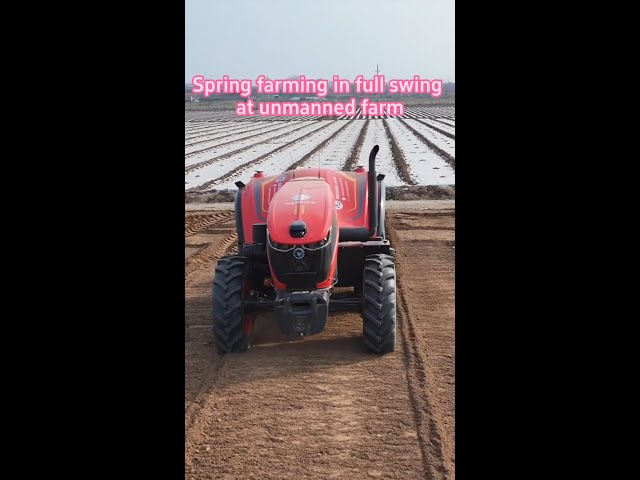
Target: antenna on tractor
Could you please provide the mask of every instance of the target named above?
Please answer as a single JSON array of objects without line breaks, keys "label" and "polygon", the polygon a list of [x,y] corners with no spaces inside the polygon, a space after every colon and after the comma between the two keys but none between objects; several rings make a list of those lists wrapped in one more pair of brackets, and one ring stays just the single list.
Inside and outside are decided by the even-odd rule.
[{"label": "antenna on tractor", "polygon": [[[292,171],[292,179],[295,179],[295,169],[297,168],[293,168]],[[293,166],[292,152],[290,150],[290,159],[292,163]]]},{"label": "antenna on tractor", "polygon": [[[295,180],[295,167],[292,171],[292,179]],[[290,158],[292,162],[292,154],[290,150]]]},{"label": "antenna on tractor", "polygon": [[[376,68],[376,76],[379,76],[380,71],[379,70],[379,66],[377,63]],[[380,101],[380,94],[378,94],[377,98],[378,104]]]}]

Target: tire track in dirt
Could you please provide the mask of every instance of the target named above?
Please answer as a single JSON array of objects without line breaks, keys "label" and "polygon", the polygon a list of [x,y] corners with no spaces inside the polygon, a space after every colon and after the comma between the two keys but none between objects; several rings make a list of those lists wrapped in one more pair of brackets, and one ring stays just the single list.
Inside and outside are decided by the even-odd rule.
[{"label": "tire track in dirt", "polygon": [[[221,240],[205,243],[205,247],[185,260],[185,409],[185,432],[191,430],[197,422],[203,411],[203,407],[209,396],[204,390],[206,386],[219,384],[218,373],[224,360],[217,352],[210,338],[211,332],[211,287],[212,271],[218,258],[235,249],[237,236],[235,226],[223,230],[225,236]],[[185,216],[185,238],[191,236],[205,228],[226,223],[235,220],[234,211],[225,210],[219,212],[200,214],[191,213]],[[189,247],[199,247],[199,244],[189,243]],[[201,367],[204,361],[206,368]]]},{"label": "tire track in dirt", "polygon": [[383,119],[383,125],[387,136],[390,142],[391,146],[392,159],[396,168],[399,178],[407,184],[410,185],[417,185],[418,183],[412,176],[403,153],[389,127],[386,119]]},{"label": "tire track in dirt", "polygon": [[224,255],[231,250],[237,242],[238,238],[237,232],[235,231],[215,246],[211,245],[186,259],[185,264],[185,278],[190,276],[199,269],[205,267]]},{"label": "tire track in dirt", "polygon": [[[399,233],[413,227],[398,220],[398,216],[393,216],[388,223],[389,238],[396,249],[396,263],[398,270],[398,311],[401,328],[400,332],[402,340],[407,346],[404,357],[406,366],[406,373],[411,395],[423,457],[429,478],[455,478],[455,423],[451,421],[453,417],[453,387],[445,385],[446,373],[453,372],[454,366],[440,366],[438,357],[449,356],[441,353],[451,347],[454,339],[446,339],[446,348],[441,348],[438,344],[442,337],[441,333],[434,327],[423,326],[432,321],[428,316],[433,305],[422,307],[425,303],[424,298],[417,302],[415,298],[410,301],[412,287],[407,288],[406,279],[415,274],[410,265],[415,255],[414,251],[407,253],[407,241],[403,242]],[[447,241],[429,240],[429,244],[436,245],[434,249],[448,251],[451,247]],[[433,289],[435,285],[418,283],[418,288],[423,292]],[[430,269],[430,276],[436,277],[431,266],[422,264],[420,268]],[[409,216],[428,218],[431,214],[409,214]],[[423,223],[422,231],[437,230],[433,224],[425,230]],[[454,223],[453,214],[449,212],[450,224]],[[450,389],[449,395],[437,393]],[[424,258],[430,259],[431,255],[425,253]],[[420,327],[416,322],[420,318]],[[445,298],[439,303],[446,303]],[[441,213],[432,216],[443,216]],[[429,238],[437,238],[434,234]],[[448,281],[452,286],[453,280]]]},{"label": "tire track in dirt", "polygon": [[205,228],[224,223],[234,218],[234,212],[230,211],[222,211],[207,215],[191,216],[186,218],[194,219],[189,221],[185,219],[185,236],[190,236]]},{"label": "tire track in dirt", "polygon": [[426,145],[434,151],[446,162],[455,170],[455,158],[430,141],[423,135],[407,123],[402,118],[398,118],[399,122],[403,125],[410,131],[420,140]]},{"label": "tire track in dirt", "polygon": [[424,377],[425,363],[418,345],[419,341],[411,317],[408,312],[408,305],[403,291],[402,282],[398,279],[398,289],[397,293],[398,301],[397,310],[399,321],[402,325],[400,332],[401,339],[407,346],[404,357],[407,379],[411,393],[410,397],[418,428],[418,436],[424,463],[429,478],[449,478],[443,457],[441,436],[437,423],[434,419],[433,407],[427,397],[428,386]]},{"label": "tire track in dirt", "polygon": [[[260,145],[272,142],[315,124],[322,122],[319,120],[312,123],[306,123],[306,124],[277,136],[268,138],[268,139],[248,145],[216,157],[185,167],[185,174],[204,167],[232,156]],[[268,155],[273,153],[312,134],[328,126],[327,124],[303,136],[268,153],[258,158],[263,158]],[[195,188],[202,189],[207,183],[211,184],[218,181],[218,179],[216,179]],[[253,160],[242,165],[249,165],[257,160]]]},{"label": "tire track in dirt", "polygon": [[[274,331],[263,332],[268,338],[246,353],[226,355],[217,362],[198,396],[190,405],[187,419],[185,473],[188,480],[211,478],[252,478],[269,479],[292,478],[361,478],[369,476],[387,478],[424,478],[424,470],[403,370],[402,355],[376,357],[361,350],[361,319],[359,314],[333,314],[325,335],[300,341],[281,337]],[[272,330],[273,322],[264,327]]]},{"label": "tire track in dirt", "polygon": [[299,160],[291,164],[285,171],[293,170],[304,164],[310,157],[325,147],[328,143],[334,139],[355,120],[351,120],[344,123],[346,124],[335,132],[329,137],[316,146],[313,150],[305,155]]},{"label": "tire track in dirt", "polygon": [[[441,421],[443,417],[438,407],[438,372],[431,363],[439,352],[424,336],[424,323],[430,321],[422,311],[424,290],[411,293],[411,280],[402,280],[425,266],[425,256],[403,260],[415,243],[401,232],[426,224],[423,218],[428,217],[427,228],[447,226],[447,217],[440,212],[398,215],[389,211],[388,230],[396,249],[398,279],[398,345],[395,353],[380,357],[361,351],[361,314],[352,312],[331,314],[324,333],[300,340],[281,337],[273,323],[264,323],[254,348],[243,354],[217,355],[212,341],[210,305],[211,295],[210,283],[215,260],[185,279],[187,295],[185,318],[185,480],[212,478],[313,478],[406,478],[453,479],[455,472],[447,454],[452,444]],[[421,289],[438,287],[427,282]]]},{"label": "tire track in dirt", "polygon": [[196,192],[205,190],[209,187],[226,181],[250,167],[251,165],[255,164],[272,155],[291,146],[320,131],[325,129],[334,124],[335,120],[296,139],[262,155],[254,159],[240,165],[232,170],[217,178],[204,183],[201,185],[185,191],[188,192]]},{"label": "tire track in dirt", "polygon": [[369,125],[370,120],[368,118],[361,130],[355,145],[350,154],[342,170],[345,171],[351,171],[355,169],[359,158]]},{"label": "tire track in dirt", "polygon": [[292,478],[361,478],[366,476],[388,478],[423,478],[425,474],[405,378],[403,374],[402,344],[397,354],[381,357],[362,351],[362,321],[359,313],[336,313],[332,315],[324,333],[302,340],[280,336],[271,317],[266,317],[256,345],[249,352],[218,357],[187,408],[185,473],[188,480],[210,478],[213,472],[220,478],[252,478],[269,479]]},{"label": "tire track in dirt", "polygon": [[185,228],[199,223],[206,219],[213,217],[221,219],[226,218],[233,214],[233,210],[227,209],[219,209],[221,210],[209,211],[197,211],[194,213],[190,212],[185,214]]},{"label": "tire track in dirt", "polygon": [[[185,433],[195,424],[209,395],[204,391],[207,386],[216,384],[218,372],[224,359],[217,353],[212,341],[211,293],[212,289],[212,274],[216,261],[215,257],[220,257],[234,230],[230,228],[213,235],[203,234],[202,239],[207,243],[193,243],[185,238],[185,245],[194,248],[200,248],[195,264],[190,264],[189,269],[185,268]],[[185,223],[191,226],[202,224],[209,215],[200,215],[190,214],[185,216]],[[227,220],[235,220],[233,211],[222,211],[223,217],[218,219],[223,223]],[[187,267],[189,260],[187,259],[184,266]]]}]

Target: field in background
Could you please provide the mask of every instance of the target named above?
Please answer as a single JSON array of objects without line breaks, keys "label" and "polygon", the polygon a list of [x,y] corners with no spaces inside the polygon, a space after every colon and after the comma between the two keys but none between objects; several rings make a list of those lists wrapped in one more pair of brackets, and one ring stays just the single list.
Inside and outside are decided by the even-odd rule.
[{"label": "field in background", "polygon": [[380,147],[376,163],[378,172],[386,175],[385,182],[388,187],[417,186],[455,186],[455,106],[449,105],[407,107],[404,118],[383,116],[363,118],[358,109],[356,115],[329,118],[316,116],[292,117],[238,117],[232,110],[206,111],[185,111],[185,191],[191,193],[235,189],[235,180],[246,181],[255,170],[264,170],[267,175],[276,174],[295,168],[305,168],[319,166],[350,170],[359,165],[366,165],[370,149],[377,143]]},{"label": "field in background", "polygon": [[[403,103],[406,106],[417,106],[415,107],[436,105],[445,106],[455,106],[455,95],[446,97],[436,98],[426,97],[422,95],[418,96],[407,96],[406,98],[401,95],[380,95],[380,101],[397,102]],[[209,102],[200,102],[196,103],[190,102],[185,102],[185,111],[218,111],[229,110],[234,111],[237,103],[241,99],[221,99]],[[267,101],[267,98],[255,100],[256,102]],[[329,101],[339,101],[335,97]],[[359,96],[357,102],[360,103]],[[373,96],[377,99],[379,97]],[[346,98],[350,98],[348,95]]]}]

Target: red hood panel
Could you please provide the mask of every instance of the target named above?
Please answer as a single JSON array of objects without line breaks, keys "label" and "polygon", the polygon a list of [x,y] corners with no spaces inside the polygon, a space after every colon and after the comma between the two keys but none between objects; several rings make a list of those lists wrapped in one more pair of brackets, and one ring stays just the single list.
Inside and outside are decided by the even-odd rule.
[{"label": "red hood panel", "polygon": [[[332,191],[340,227],[353,228],[368,227],[367,176],[365,169],[352,172],[341,171],[325,168],[295,169],[278,175],[252,177],[244,189],[240,193],[243,231],[245,243],[252,243],[252,225],[256,223],[266,223],[271,203],[274,199],[276,194],[294,180],[298,181],[305,177],[322,178]],[[306,215],[309,210],[306,204],[303,214],[300,210],[300,215]],[[286,233],[288,237],[288,224]],[[319,206],[316,202],[315,209]]]},{"label": "red hood panel", "polygon": [[[317,242],[325,238],[330,228],[335,210],[335,200],[329,184],[323,179],[306,179],[304,180],[291,180],[280,187],[270,201],[268,209],[267,224],[270,236],[275,242],[285,244],[305,244]],[[295,238],[290,235],[290,225],[297,220],[305,221],[307,234],[301,238]]]}]

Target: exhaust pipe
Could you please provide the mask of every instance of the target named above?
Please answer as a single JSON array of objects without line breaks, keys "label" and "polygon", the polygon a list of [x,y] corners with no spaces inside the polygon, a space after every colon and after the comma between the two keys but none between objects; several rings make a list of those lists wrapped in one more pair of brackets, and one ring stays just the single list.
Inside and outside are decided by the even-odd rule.
[{"label": "exhaust pipe", "polygon": [[369,156],[368,186],[369,206],[369,228],[367,236],[367,239],[371,237],[377,229],[378,214],[377,187],[377,178],[375,167],[375,160],[380,147],[376,144],[372,149]]},{"label": "exhaust pipe", "polygon": [[367,241],[373,236],[377,229],[378,212],[377,191],[377,178],[375,168],[375,159],[380,147],[376,144],[372,149],[369,156],[368,185],[369,228],[340,228],[339,241]]}]

